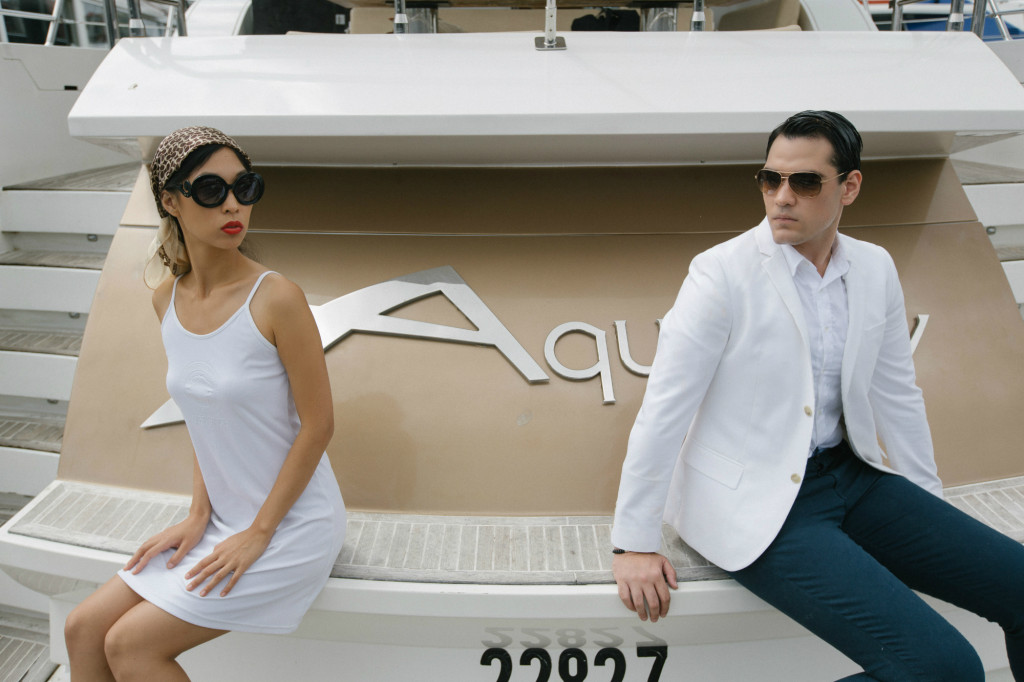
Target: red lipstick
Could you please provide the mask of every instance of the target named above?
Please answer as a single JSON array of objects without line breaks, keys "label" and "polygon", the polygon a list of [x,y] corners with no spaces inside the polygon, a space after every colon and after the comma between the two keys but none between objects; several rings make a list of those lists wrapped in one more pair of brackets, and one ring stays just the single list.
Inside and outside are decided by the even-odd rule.
[{"label": "red lipstick", "polygon": [[230,235],[235,235],[239,233],[243,230],[243,225],[238,221],[231,221],[222,226],[221,230],[226,233]]}]

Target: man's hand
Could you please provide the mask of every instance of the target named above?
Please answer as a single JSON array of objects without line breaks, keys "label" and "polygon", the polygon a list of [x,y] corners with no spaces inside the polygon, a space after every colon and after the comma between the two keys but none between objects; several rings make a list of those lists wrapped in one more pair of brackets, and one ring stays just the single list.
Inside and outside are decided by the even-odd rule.
[{"label": "man's hand", "polygon": [[659,618],[667,615],[671,598],[668,588],[678,589],[676,572],[668,560],[658,553],[648,553],[628,552],[614,556],[612,569],[618,588],[620,598],[627,608],[637,613],[641,621],[645,621],[650,616],[651,622],[656,622]]}]

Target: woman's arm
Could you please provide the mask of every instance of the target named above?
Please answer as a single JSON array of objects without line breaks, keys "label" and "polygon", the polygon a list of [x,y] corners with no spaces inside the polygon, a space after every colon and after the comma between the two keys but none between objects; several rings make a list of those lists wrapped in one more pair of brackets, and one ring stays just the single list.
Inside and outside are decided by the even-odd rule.
[{"label": "woman's arm", "polygon": [[[202,539],[211,515],[212,507],[197,459],[193,451],[193,495],[188,516],[182,521],[149,538],[136,550],[123,569],[137,574],[144,569],[151,559],[167,549],[176,548],[175,552],[169,561],[167,567],[172,569]],[[162,319],[170,303],[173,283],[173,279],[169,278],[160,284],[153,292],[152,303],[158,319]]]},{"label": "woman's arm", "polygon": [[154,289],[152,296],[152,304],[158,320],[162,322],[164,316],[171,302],[173,288],[174,282],[174,278],[167,278]]},{"label": "woman's arm", "polygon": [[265,550],[282,519],[307,486],[333,434],[333,403],[319,332],[301,289],[281,276],[271,275],[266,279],[252,302],[251,309],[258,327],[277,349],[288,377],[301,426],[270,492],[249,528],[226,539],[186,574],[190,590],[202,585],[201,595],[205,595],[231,574],[220,595],[227,595],[243,573]]}]

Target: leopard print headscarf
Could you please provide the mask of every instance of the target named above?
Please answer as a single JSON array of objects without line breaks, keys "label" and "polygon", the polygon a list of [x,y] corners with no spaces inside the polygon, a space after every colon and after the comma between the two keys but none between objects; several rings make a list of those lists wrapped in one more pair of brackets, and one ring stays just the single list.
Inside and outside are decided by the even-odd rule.
[{"label": "leopard print headscarf", "polygon": [[206,145],[215,144],[230,147],[242,155],[251,166],[249,157],[234,140],[217,129],[203,126],[193,126],[180,129],[165,137],[158,146],[150,166],[151,186],[159,214],[163,219],[169,216],[163,207],[160,198],[162,191],[171,175],[176,172],[187,157],[195,150]]}]

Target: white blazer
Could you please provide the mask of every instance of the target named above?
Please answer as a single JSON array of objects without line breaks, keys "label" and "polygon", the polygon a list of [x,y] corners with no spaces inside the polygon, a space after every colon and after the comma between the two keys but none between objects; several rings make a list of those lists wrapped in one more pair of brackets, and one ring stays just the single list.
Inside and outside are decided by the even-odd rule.
[{"label": "white blazer", "polygon": [[[780,246],[774,243],[767,220],[760,225],[695,257],[674,305],[664,319],[645,396],[630,437],[621,477],[612,536],[613,545],[635,551],[659,551],[661,544],[661,520],[668,522],[688,544],[722,569],[736,571],[752,563],[772,542],[786,518],[800,488],[812,435],[814,396],[810,350],[800,298]],[[879,469],[899,472],[927,490],[942,496],[921,392],[916,384],[902,290],[890,255],[878,246],[839,234],[850,267],[845,279],[849,306],[849,327],[842,362],[841,387],[846,436],[858,458]]]}]

